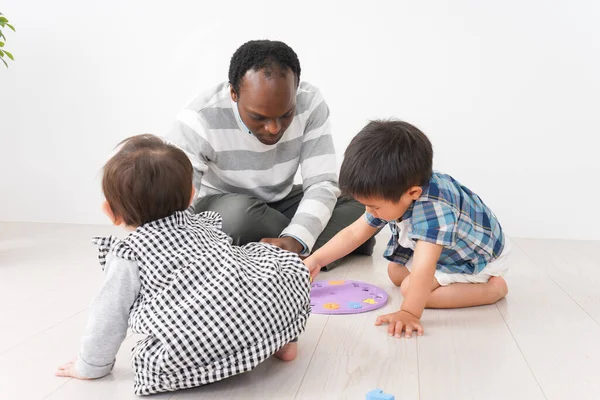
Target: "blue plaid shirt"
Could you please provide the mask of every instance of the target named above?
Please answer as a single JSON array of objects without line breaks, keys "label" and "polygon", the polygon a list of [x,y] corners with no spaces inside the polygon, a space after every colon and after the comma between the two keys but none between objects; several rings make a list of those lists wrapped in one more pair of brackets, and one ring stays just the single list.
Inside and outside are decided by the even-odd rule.
[{"label": "blue plaid shirt", "polygon": [[[442,245],[443,249],[436,268],[447,273],[456,273],[477,274],[489,263],[498,257],[503,250],[505,238],[500,225],[496,217],[477,195],[448,175],[434,172],[428,184],[423,187],[423,193],[409,208],[401,218],[408,230],[407,237],[414,242],[420,240]],[[372,227],[382,227],[387,223],[393,233],[384,253],[384,258],[404,266],[412,256],[414,251],[399,244],[399,226],[396,221],[387,221],[376,218],[371,213],[365,213],[366,220]]]}]

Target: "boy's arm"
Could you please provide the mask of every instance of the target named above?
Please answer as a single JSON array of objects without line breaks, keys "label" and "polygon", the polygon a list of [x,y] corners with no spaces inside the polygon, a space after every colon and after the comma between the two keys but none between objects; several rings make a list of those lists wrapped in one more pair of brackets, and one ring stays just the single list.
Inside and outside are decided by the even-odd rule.
[{"label": "boy's arm", "polygon": [[66,364],[59,368],[56,375],[74,377],[80,379],[93,379],[102,377],[110,373],[113,367],[118,350],[127,333],[129,314],[130,310],[138,295],[140,287],[139,270],[135,261],[124,260],[109,253],[107,257],[105,269],[106,274],[103,286],[92,302],[87,325],[81,342],[80,353],[76,361]]},{"label": "boy's arm", "polygon": [[401,306],[401,310],[407,312],[420,319],[426,304],[428,298],[433,288],[433,283],[436,266],[443,248],[441,245],[440,245],[421,240],[417,241],[413,257],[413,262],[410,277],[410,286],[406,297],[405,297]]},{"label": "boy's arm", "polygon": [[327,265],[336,260],[348,254],[357,248],[375,234],[379,228],[371,226],[367,221],[363,215],[353,223],[342,230],[329,241],[304,261],[311,273],[311,277],[316,276],[322,267]]},{"label": "boy's arm", "polygon": [[401,310],[397,312],[377,317],[375,325],[380,325],[383,323],[388,323],[388,332],[390,336],[400,337],[403,330],[405,331],[407,337],[411,337],[413,330],[420,335],[424,332],[420,320],[428,298],[434,286],[434,278],[437,262],[442,252],[443,246],[422,240],[418,240],[416,245],[413,257],[413,262],[410,277],[410,286],[401,306]]}]

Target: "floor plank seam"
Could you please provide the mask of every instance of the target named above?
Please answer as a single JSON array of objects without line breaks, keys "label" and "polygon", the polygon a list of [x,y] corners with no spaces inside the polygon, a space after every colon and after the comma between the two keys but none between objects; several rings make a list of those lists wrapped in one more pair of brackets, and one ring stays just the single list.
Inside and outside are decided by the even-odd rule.
[{"label": "floor plank seam", "polygon": [[59,325],[76,317],[87,310],[89,308],[87,307],[82,310],[66,318],[31,336],[2,351],[0,351],[0,356],[13,350],[21,346],[31,340],[36,338],[41,335],[49,331]]},{"label": "floor plank seam", "polygon": [[420,388],[421,390],[420,377],[420,373],[419,354],[419,340],[417,336],[416,339],[416,354],[417,368],[417,372],[418,392],[418,399],[420,400],[421,398],[421,393]]},{"label": "floor plank seam", "polygon": [[75,378],[69,378],[62,384],[50,392],[50,393],[43,397],[45,399],[49,398],[52,395],[60,390],[66,385],[74,379]]},{"label": "floor plank seam", "polygon": [[[294,399],[297,398],[303,383],[314,358],[321,339],[331,318],[329,315],[322,329],[318,339],[315,345],[313,352],[301,379],[295,394],[294,395]],[[348,269],[343,276],[343,279],[347,279],[349,271]],[[345,262],[343,262],[337,267],[340,267]]]},{"label": "floor plank seam", "polygon": [[293,398],[296,399],[306,377],[306,376],[315,356],[318,346],[328,324],[330,319],[329,315],[322,329],[314,348],[309,361],[306,367],[299,384],[295,394]]},{"label": "floor plank seam", "polygon": [[541,392],[545,399],[548,399],[538,379],[530,365],[517,340],[515,336],[505,318],[500,309],[496,303],[495,305],[508,330],[520,353],[527,365],[528,369],[529,369]]},{"label": "floor plank seam", "polygon": [[548,272],[544,270],[544,268],[525,251],[522,247],[518,245],[519,244],[514,242],[519,248],[526,256],[539,270],[543,271],[550,280],[564,293],[593,321],[598,325],[600,325],[600,322],[593,317],[580,303],[576,300],[557,282],[552,277]]}]

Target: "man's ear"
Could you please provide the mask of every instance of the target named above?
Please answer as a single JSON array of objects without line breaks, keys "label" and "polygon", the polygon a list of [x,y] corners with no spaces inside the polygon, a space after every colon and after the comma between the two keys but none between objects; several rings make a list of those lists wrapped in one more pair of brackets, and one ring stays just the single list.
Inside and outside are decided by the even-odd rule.
[{"label": "man's ear", "polygon": [[102,211],[105,213],[115,226],[118,226],[122,224],[122,219],[120,218],[116,218],[108,202],[108,201],[105,200],[102,204]]},{"label": "man's ear", "polygon": [[238,95],[235,91],[232,85],[230,83],[230,95],[232,100],[237,103],[238,99]]},{"label": "man's ear", "polygon": [[409,188],[407,192],[408,196],[413,200],[417,200],[421,195],[423,191],[422,187],[418,186],[413,186]]}]

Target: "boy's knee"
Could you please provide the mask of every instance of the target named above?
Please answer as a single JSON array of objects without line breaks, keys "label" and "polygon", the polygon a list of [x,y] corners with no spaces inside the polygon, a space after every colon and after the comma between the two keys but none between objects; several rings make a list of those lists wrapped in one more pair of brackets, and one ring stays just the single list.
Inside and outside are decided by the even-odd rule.
[{"label": "boy's knee", "polygon": [[393,262],[388,263],[388,275],[391,281],[397,286],[401,286],[402,283],[409,274],[409,271],[403,266]]},{"label": "boy's knee", "polygon": [[406,277],[401,284],[400,287],[401,292],[404,297],[407,295],[410,283],[410,277]]}]

